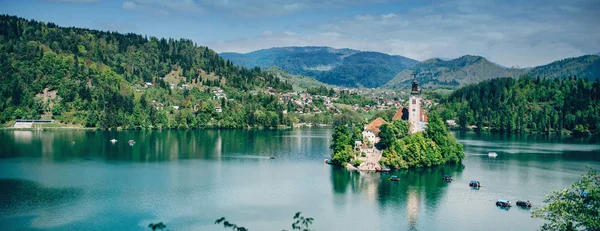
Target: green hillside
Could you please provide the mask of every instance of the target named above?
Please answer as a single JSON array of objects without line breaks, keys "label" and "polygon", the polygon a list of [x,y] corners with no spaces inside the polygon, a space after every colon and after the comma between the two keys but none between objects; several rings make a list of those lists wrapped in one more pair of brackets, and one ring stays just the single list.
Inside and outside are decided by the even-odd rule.
[{"label": "green hillside", "polygon": [[252,67],[257,66],[263,68],[275,66],[279,67],[292,74],[312,77],[320,81],[328,84],[352,87],[365,87],[372,88],[381,86],[393,78],[399,72],[414,65],[418,61],[400,56],[394,56],[376,52],[364,52],[348,49],[336,49],[328,47],[283,47],[281,48],[274,48],[256,51],[245,54],[233,53],[221,53],[222,57],[231,61],[235,64],[241,65],[247,67]]},{"label": "green hillside", "polygon": [[[133,34],[125,34],[77,28],[60,27],[52,23],[45,23],[1,14],[0,22],[0,123],[22,118],[32,119],[53,118],[63,122],[90,127],[111,128],[119,127],[130,128],[224,127],[273,126],[287,123],[280,113],[283,107],[277,99],[259,90],[269,87],[278,92],[293,90],[291,85],[258,68],[247,68],[235,66],[207,47],[197,46],[190,40],[161,39]],[[213,91],[221,88],[228,98],[217,98]],[[217,111],[218,106],[222,108],[222,113]]]},{"label": "green hillside", "polygon": [[504,77],[517,77],[525,72],[523,69],[506,68],[491,62],[484,58],[479,56],[473,56],[467,55],[456,59],[446,61],[439,59],[432,59],[421,62],[412,67],[397,74],[395,78],[386,83],[383,87],[388,88],[397,89],[408,88],[413,78],[413,72],[418,73],[417,78],[421,87],[426,89],[441,88],[455,88],[493,78]]},{"label": "green hillside", "polygon": [[532,78],[527,75],[520,78],[500,78],[488,80],[455,90],[442,105],[444,109],[442,115],[445,120],[456,119],[459,126],[465,128],[473,124],[480,129],[485,129],[515,133],[527,132],[550,133],[561,133],[566,130],[581,134],[588,133],[600,133],[600,82],[581,78],[558,78],[550,79]]},{"label": "green hillside", "polygon": [[578,57],[569,58],[553,62],[549,64],[533,68],[527,72],[531,77],[550,78],[565,78],[571,76],[577,76],[578,78],[582,78],[590,80],[595,80],[600,78],[600,56],[596,55],[587,55]]},{"label": "green hillside", "polygon": [[310,77],[295,75],[293,75],[285,71],[278,67],[271,67],[267,69],[266,68],[265,72],[274,76],[292,85],[293,89],[296,91],[304,91],[310,88],[326,87],[330,88],[334,86],[323,83]]}]

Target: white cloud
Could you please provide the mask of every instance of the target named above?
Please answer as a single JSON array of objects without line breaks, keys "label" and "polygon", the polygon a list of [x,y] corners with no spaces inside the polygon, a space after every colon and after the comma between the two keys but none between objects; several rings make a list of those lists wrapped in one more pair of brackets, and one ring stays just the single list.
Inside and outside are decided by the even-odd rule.
[{"label": "white cloud", "polygon": [[173,13],[179,13],[183,12],[192,13],[200,13],[204,11],[202,7],[193,0],[132,0],[130,1],[124,1],[122,4],[122,8],[127,10],[134,11],[141,11],[161,15],[165,15]]},{"label": "white cloud", "polygon": [[126,1],[122,3],[122,8],[126,9],[127,10],[136,10],[137,6],[136,3],[128,1]]}]

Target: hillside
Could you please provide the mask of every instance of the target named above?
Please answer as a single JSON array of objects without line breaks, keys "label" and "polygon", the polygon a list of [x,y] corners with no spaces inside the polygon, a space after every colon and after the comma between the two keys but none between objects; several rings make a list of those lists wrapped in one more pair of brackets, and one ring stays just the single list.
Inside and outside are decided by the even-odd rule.
[{"label": "hillside", "polygon": [[532,68],[532,69],[527,72],[531,77],[548,78],[565,78],[571,76],[576,76],[580,78],[591,80],[596,80],[600,79],[600,57],[597,55],[587,55],[578,57],[569,58],[553,62],[549,64]]},{"label": "hillside", "polygon": [[600,133],[600,81],[590,81],[580,78],[544,79],[532,78],[526,75],[520,78],[497,78],[470,85],[456,90],[441,105],[443,109],[441,114],[444,120],[455,119],[460,127],[465,128],[474,124],[477,128],[514,133],[530,132],[543,133],[562,133],[566,130],[578,133]]},{"label": "hillside", "polygon": [[439,59],[432,59],[421,62],[417,64],[413,67],[405,70],[397,74],[398,75],[387,83],[382,87],[397,89],[408,88],[413,77],[412,76],[415,71],[418,73],[417,78],[421,87],[426,89],[437,88],[454,88],[474,83],[493,78],[504,77],[517,77],[525,72],[523,69],[506,68],[491,62],[484,58],[479,56],[473,56],[467,55],[459,58],[446,61]]},{"label": "hillside", "polygon": [[222,57],[229,60],[235,64],[244,66],[248,68],[256,66],[263,68],[267,68],[273,66],[279,67],[291,74],[309,76],[325,83],[351,87],[367,87],[372,88],[381,86],[393,78],[399,72],[416,64],[418,61],[400,56],[394,56],[376,52],[365,52],[348,49],[336,49],[328,47],[281,47],[261,50],[245,54],[233,53],[221,53]]},{"label": "hillside", "polygon": [[292,85],[293,89],[296,91],[304,91],[309,88],[326,87],[330,88],[334,86],[332,86],[321,82],[310,77],[303,76],[297,75],[293,75],[285,71],[278,67],[271,67],[267,69],[266,68],[265,72],[274,76]]},{"label": "hillside", "polygon": [[[52,23],[46,23],[0,14],[0,123],[20,119],[39,119],[43,114],[66,123],[89,127],[141,129],[150,128],[224,127],[231,128],[243,128],[251,126],[275,126],[286,123],[279,113],[284,106],[269,94],[255,93],[267,88],[277,92],[292,91],[291,85],[258,68],[251,69],[235,66],[207,47],[197,46],[190,40],[161,39],[133,34],[124,34],[77,28],[60,27]],[[217,90],[223,93],[217,96]]]}]

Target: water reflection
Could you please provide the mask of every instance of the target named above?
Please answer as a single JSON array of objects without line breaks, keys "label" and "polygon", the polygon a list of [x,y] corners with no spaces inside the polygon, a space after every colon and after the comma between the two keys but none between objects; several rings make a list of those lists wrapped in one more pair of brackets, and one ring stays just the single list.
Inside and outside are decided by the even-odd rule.
[{"label": "water reflection", "polygon": [[[449,183],[444,180],[443,176],[447,174],[459,179],[465,167],[463,164],[449,164],[431,168],[427,168],[407,170],[401,170],[389,173],[362,172],[345,170],[344,168],[332,167],[330,180],[331,180],[333,193],[341,195],[352,194],[361,194],[362,198],[373,199],[373,202],[378,204],[379,210],[382,216],[388,211],[403,211],[406,222],[409,230],[416,230],[419,220],[420,215],[435,216],[440,198],[444,197]],[[389,175],[396,175],[401,178],[401,181],[388,181]],[[337,197],[336,203],[348,203],[345,197]]]},{"label": "water reflection", "polygon": [[46,187],[36,182],[22,179],[0,179],[0,217],[4,217],[20,215],[26,215],[33,211],[40,209],[44,209],[51,206],[56,207],[61,204],[72,203],[83,195],[83,190],[75,188],[54,188]]},{"label": "water reflection", "polygon": [[[144,162],[169,161],[184,159],[210,159],[219,160],[229,157],[234,158],[241,156],[267,157],[276,156],[287,158],[306,158],[297,154],[305,154],[320,159],[327,155],[312,152],[316,147],[328,152],[330,130],[316,130],[309,130],[190,130],[180,131],[176,130],[152,131],[128,131],[124,132],[108,131],[0,131],[0,142],[3,150],[0,154],[0,158],[29,157],[41,157],[46,160],[59,161],[74,159],[97,159]],[[324,138],[317,143],[311,143],[316,138]],[[136,145],[129,145],[127,140],[134,140]],[[116,139],[117,143],[111,143],[110,139]]]}]

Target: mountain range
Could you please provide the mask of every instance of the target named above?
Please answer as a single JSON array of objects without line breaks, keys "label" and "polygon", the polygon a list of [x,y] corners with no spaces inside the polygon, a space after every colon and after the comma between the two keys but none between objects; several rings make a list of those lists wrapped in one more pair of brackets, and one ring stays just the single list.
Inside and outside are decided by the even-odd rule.
[{"label": "mountain range", "polygon": [[413,66],[419,62],[406,57],[375,52],[367,52],[349,49],[336,49],[328,47],[281,47],[261,50],[256,51],[245,54],[235,53],[221,53],[220,56],[231,61],[235,64],[250,68],[257,66],[263,68],[267,68],[273,66],[279,67],[291,74],[309,76],[328,84],[338,85],[352,87],[365,87],[372,88],[381,86],[395,77],[397,73]]},{"label": "mountain range", "polygon": [[512,68],[507,68],[491,62],[482,57],[478,56],[466,55],[458,58],[446,61],[439,59],[430,59],[416,64],[413,68],[407,69],[397,74],[395,78],[386,83],[383,87],[388,88],[407,88],[413,80],[413,73],[417,73],[417,78],[422,88],[453,88],[493,78],[504,77],[517,77],[526,71],[522,69]]},{"label": "mountain range", "polygon": [[600,75],[600,61],[598,55],[587,55],[555,61],[549,64],[530,68],[509,68],[490,61],[480,56],[467,55],[454,59],[433,58],[420,62],[406,57],[375,52],[367,52],[349,49],[336,49],[328,47],[280,47],[255,51],[246,54],[234,53],[221,53],[222,58],[229,60],[235,64],[250,68],[256,66],[263,68],[276,66],[292,74],[308,76],[328,84],[352,87],[366,87],[370,88],[379,87],[395,89],[409,88],[413,73],[417,73],[417,79],[423,88],[448,88],[452,89],[492,78],[505,77],[517,77],[527,73],[533,77],[548,78],[565,78],[571,76],[576,76],[593,80],[598,79]]}]

